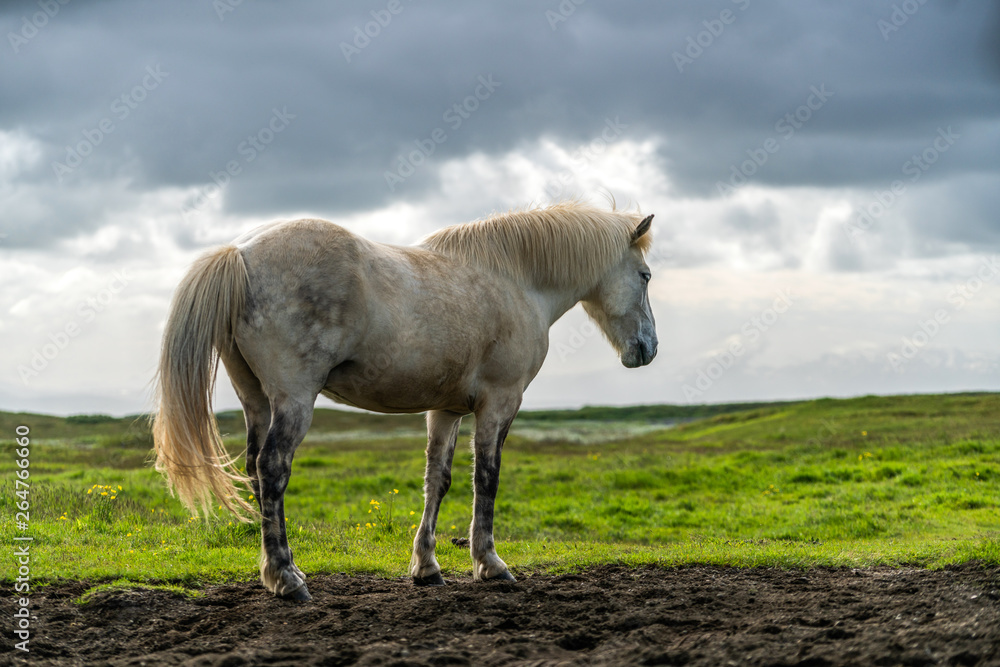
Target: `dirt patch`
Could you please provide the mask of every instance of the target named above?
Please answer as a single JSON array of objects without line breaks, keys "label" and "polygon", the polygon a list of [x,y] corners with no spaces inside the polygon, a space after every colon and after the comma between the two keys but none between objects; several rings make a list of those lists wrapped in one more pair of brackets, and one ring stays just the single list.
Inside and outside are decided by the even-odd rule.
[{"label": "dirt patch", "polygon": [[[496,665],[522,664],[687,665],[1000,665],[1000,569],[967,566],[941,571],[879,569],[869,570],[817,569],[802,571],[697,567],[674,569],[601,567],[578,574],[528,576],[513,584],[452,580],[443,588],[414,588],[409,581],[338,575],[311,576],[308,584],[315,601],[303,605],[276,600],[255,583],[210,586],[194,600],[165,590],[103,591],[81,606],[72,601],[89,587],[84,583],[61,584],[32,597],[37,619],[29,657],[11,652],[10,631],[5,629],[3,664],[214,665]],[[9,625],[14,605],[7,595],[0,605],[0,614]]]}]

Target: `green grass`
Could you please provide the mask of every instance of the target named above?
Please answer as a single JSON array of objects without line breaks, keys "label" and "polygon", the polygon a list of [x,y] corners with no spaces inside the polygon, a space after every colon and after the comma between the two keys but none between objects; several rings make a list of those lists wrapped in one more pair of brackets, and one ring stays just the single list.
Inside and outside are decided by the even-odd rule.
[{"label": "green grass", "polygon": [[121,579],[114,581],[90,587],[85,593],[75,599],[74,603],[81,605],[89,604],[95,597],[104,592],[133,591],[137,589],[167,591],[179,596],[190,598],[197,598],[203,596],[199,591],[188,589],[181,586],[165,584],[144,584],[137,586],[135,582],[127,579]]},{"label": "green grass", "polygon": [[[870,397],[743,406],[744,410],[707,410],[715,416],[691,420],[699,406],[651,406],[521,414],[506,447],[497,510],[498,551],[515,572],[571,570],[602,563],[806,567],[892,565],[940,566],[973,560],[1000,565],[1000,394],[965,394],[936,396]],[[0,441],[10,453],[16,424],[31,426],[31,545],[33,581],[75,580],[184,583],[255,578],[259,529],[221,515],[207,521],[190,517],[148,465],[149,438],[145,420],[91,416],[67,419],[0,413]],[[420,416],[390,417],[318,409],[313,431],[297,452],[286,500],[288,530],[298,563],[307,573],[341,572],[404,576],[422,504],[423,439]],[[469,554],[448,541],[466,534],[471,516],[471,457],[465,440],[456,453],[453,486],[442,507],[437,553],[447,576],[472,574]],[[10,545],[15,530],[14,453],[0,461],[0,538]],[[241,449],[240,413],[222,413],[219,421],[234,454]],[[12,580],[13,558],[3,559],[0,579]]]}]

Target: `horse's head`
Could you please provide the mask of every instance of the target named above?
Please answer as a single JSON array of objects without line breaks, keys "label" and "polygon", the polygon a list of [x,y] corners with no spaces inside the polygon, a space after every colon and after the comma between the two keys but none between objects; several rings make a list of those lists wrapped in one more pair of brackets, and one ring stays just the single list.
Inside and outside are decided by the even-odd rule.
[{"label": "horse's head", "polygon": [[638,224],[633,233],[631,246],[618,263],[608,270],[597,285],[582,301],[584,309],[597,324],[619,354],[622,364],[630,369],[650,363],[656,355],[658,342],[655,327],[655,323],[648,297],[648,284],[651,277],[650,270],[644,259],[644,248],[648,247],[648,239],[643,238],[649,231],[653,215],[649,215]]}]

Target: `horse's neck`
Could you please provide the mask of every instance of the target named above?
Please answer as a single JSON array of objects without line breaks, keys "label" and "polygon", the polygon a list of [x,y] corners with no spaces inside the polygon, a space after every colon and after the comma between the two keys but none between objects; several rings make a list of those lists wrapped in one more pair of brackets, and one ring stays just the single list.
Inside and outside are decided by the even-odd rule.
[{"label": "horse's neck", "polygon": [[550,327],[569,310],[579,303],[583,295],[573,290],[560,290],[548,289],[529,289],[528,294],[535,300],[543,317],[547,319],[547,323]]}]

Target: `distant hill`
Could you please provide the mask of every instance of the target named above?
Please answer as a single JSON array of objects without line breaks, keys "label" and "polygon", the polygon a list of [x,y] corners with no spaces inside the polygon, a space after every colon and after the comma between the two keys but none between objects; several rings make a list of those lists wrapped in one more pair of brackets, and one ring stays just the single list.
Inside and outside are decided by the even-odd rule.
[{"label": "distant hill", "polygon": [[573,410],[552,410],[522,411],[518,418],[534,421],[631,421],[650,423],[671,423],[706,418],[728,413],[792,405],[802,401],[795,402],[765,402],[714,404],[676,405],[667,404],[618,407],[600,406],[588,406]]},{"label": "distant hill", "polygon": [[[765,410],[778,410],[807,404],[824,405],[841,402],[874,406],[931,405],[935,399],[931,394],[908,397],[884,397],[874,396],[851,399],[818,399],[810,401],[763,402],[689,405],[649,405],[618,407],[590,406],[573,410],[525,410],[518,415],[518,423],[556,426],[561,423],[576,422],[595,422],[643,424],[672,424],[712,418],[720,418],[724,415]],[[12,440],[17,424],[30,425],[34,439],[74,439],[84,442],[102,441],[107,444],[116,441],[129,446],[152,446],[147,415],[133,415],[119,418],[100,414],[76,415],[65,417],[27,413],[0,412],[0,440]],[[390,415],[317,408],[310,433],[339,432],[421,431],[425,420],[422,414]],[[225,411],[217,414],[220,429],[224,435],[236,436],[246,432],[241,411]],[[943,395],[948,397],[965,396],[991,396],[987,392]]]},{"label": "distant hill", "polygon": [[[519,420],[538,422],[591,421],[614,422],[670,423],[710,417],[722,414],[791,404],[792,403],[741,403],[689,405],[650,405],[619,407],[591,406],[570,410],[524,410],[519,413]],[[132,415],[124,417],[114,417],[102,414],[84,414],[65,417],[31,413],[15,413],[0,411],[0,439],[13,432],[17,425],[27,423],[39,438],[58,438],[119,435],[125,431],[139,436],[149,432],[148,415]],[[323,408],[316,408],[311,431],[317,432],[347,430],[352,431],[423,428],[425,417],[421,414],[388,415]],[[217,412],[220,431],[231,434],[246,432],[241,410]]]}]

